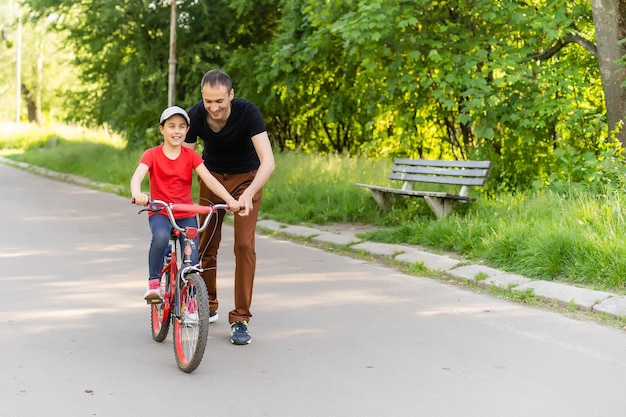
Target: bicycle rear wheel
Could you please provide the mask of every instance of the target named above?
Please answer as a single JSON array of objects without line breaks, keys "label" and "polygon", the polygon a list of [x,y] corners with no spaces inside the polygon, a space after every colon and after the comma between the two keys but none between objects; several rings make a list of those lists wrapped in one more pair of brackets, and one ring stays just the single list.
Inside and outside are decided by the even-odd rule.
[{"label": "bicycle rear wheel", "polygon": [[182,287],[180,295],[181,309],[180,307],[181,314],[180,318],[173,317],[174,325],[174,331],[173,335],[175,356],[178,367],[185,372],[191,372],[197,368],[203,357],[207,341],[209,322],[209,303],[207,290],[203,279],[196,273],[192,273],[185,276],[186,282]]},{"label": "bicycle rear wheel", "polygon": [[161,303],[151,305],[151,324],[152,338],[157,342],[161,342],[165,340],[167,336],[170,327],[171,309],[169,291],[169,271],[165,271],[162,281],[164,278],[166,283],[165,288],[168,293],[162,294],[163,300]]}]

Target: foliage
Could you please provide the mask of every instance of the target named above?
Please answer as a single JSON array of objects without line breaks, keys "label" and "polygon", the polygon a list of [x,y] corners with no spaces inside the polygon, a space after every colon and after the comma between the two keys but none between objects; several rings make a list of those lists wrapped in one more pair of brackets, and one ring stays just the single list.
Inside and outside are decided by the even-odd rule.
[{"label": "foliage", "polygon": [[594,152],[590,151],[582,153],[571,146],[555,149],[550,172],[542,183],[539,179],[535,183],[535,188],[541,189],[547,186],[551,190],[561,193],[570,192],[574,189],[582,189],[600,194],[608,193],[623,189],[626,185],[626,169],[624,165],[620,147],[614,146],[601,148]]},{"label": "foliage", "polygon": [[[588,4],[581,2],[568,6],[558,2],[514,2],[466,1],[453,8],[444,2],[417,1],[411,4],[396,0],[331,2],[326,8],[315,7],[314,2],[285,2],[290,13],[284,15],[269,53],[273,58],[269,68],[273,80],[280,79],[269,96],[280,101],[273,106],[297,110],[290,113],[290,132],[275,132],[282,147],[327,151],[339,150],[379,157],[400,156],[455,159],[486,158],[494,161],[494,173],[500,188],[512,190],[530,186],[533,179],[544,173],[555,149],[562,145],[593,152],[601,140],[597,139],[603,126],[601,92],[596,63],[580,48],[568,48],[561,57],[546,62],[530,61],[529,56],[557,39],[573,25],[589,31],[593,29]],[[321,134],[330,131],[346,139],[333,141]]]},{"label": "foliage", "polygon": [[[153,145],[158,139],[151,129],[156,123],[159,110],[167,106],[167,99],[170,40],[169,25],[171,10],[170,1],[127,0],[122,2],[111,0],[31,0],[27,1],[37,13],[33,14],[34,19],[46,17],[54,20],[56,28],[67,35],[67,40],[76,50],[75,64],[80,71],[83,88],[71,96],[71,106],[86,111],[72,114],[76,121],[98,125],[107,125],[116,131],[124,132],[131,147]],[[212,67],[223,67],[235,49],[242,48],[256,38],[266,39],[270,2],[261,2],[253,9],[244,9],[242,2],[215,1],[209,9],[206,2],[185,0],[177,2],[176,43],[177,72],[176,103],[189,108],[199,97],[199,83],[203,74]]]},{"label": "foliage", "polygon": [[[0,0],[0,27],[2,34],[0,41],[0,59],[3,63],[0,69],[0,120],[6,121],[25,120],[43,125],[66,117],[72,108],[64,106],[65,93],[73,88],[76,71],[71,67],[72,51],[63,45],[61,36],[51,33],[49,29],[50,21],[44,20],[35,22],[29,20],[29,8],[24,6],[19,9],[11,0]],[[17,85],[16,69],[18,65],[18,58],[20,65],[20,86]],[[18,18],[21,14],[21,27],[18,29]],[[15,114],[19,103],[19,115]]]},{"label": "foliage", "polygon": [[[593,40],[594,30],[589,1],[541,0],[519,1],[463,0],[455,3],[420,0],[348,0],[320,2],[316,0],[259,0],[252,8],[247,0],[205,2],[178,0],[177,5],[177,101],[186,108],[199,99],[198,87],[202,74],[211,67],[222,67],[233,77],[236,93],[257,103],[266,117],[268,129],[276,149],[355,155],[388,160],[395,156],[454,159],[492,159],[492,179],[485,192],[489,195],[547,186],[562,188],[559,184],[587,179],[592,161],[603,161],[596,175],[614,169],[605,165],[622,157],[619,151],[613,152],[615,138],[603,137],[606,125],[602,87],[596,59],[578,44],[567,45],[556,54],[542,54],[573,32],[582,39]],[[72,117],[124,133],[130,146],[143,147],[157,143],[154,126],[159,110],[166,105],[169,40],[170,1],[139,0],[25,0],[33,10],[33,21],[46,17],[67,35],[68,44],[73,46],[83,86],[67,95],[71,98]],[[576,176],[566,169],[571,162],[587,164]]]}]

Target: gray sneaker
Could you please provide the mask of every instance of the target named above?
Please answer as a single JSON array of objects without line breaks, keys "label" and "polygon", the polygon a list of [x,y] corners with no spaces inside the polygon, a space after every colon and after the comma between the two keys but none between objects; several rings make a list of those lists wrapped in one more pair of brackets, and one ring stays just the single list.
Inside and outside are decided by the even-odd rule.
[{"label": "gray sneaker", "polygon": [[247,321],[239,321],[231,324],[231,343],[238,345],[242,345],[249,344],[252,339],[248,332],[248,325]]}]

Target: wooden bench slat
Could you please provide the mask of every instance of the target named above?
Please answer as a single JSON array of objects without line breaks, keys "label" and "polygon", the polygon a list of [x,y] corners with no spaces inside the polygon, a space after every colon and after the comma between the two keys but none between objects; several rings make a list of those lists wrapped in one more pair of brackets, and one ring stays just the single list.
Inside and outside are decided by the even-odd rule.
[{"label": "wooden bench slat", "polygon": [[441,184],[475,186],[483,186],[487,178],[475,178],[453,177],[439,177],[430,175],[402,174],[393,173],[389,175],[390,179],[405,181],[434,183]]},{"label": "wooden bench slat", "polygon": [[461,201],[476,201],[476,199],[472,197],[464,196],[457,195],[444,192],[428,191],[404,190],[395,188],[379,186],[367,184],[356,183],[355,185],[360,187],[367,188],[372,190],[396,194],[403,195],[421,197],[427,197],[425,196],[433,197],[449,199]]},{"label": "wooden bench slat", "polygon": [[436,175],[459,177],[486,177],[488,174],[488,169],[484,169],[468,168],[464,169],[440,168],[399,165],[394,165],[391,172],[398,172],[415,174]]},{"label": "wooden bench slat", "polygon": [[489,169],[491,166],[491,161],[459,161],[437,160],[411,159],[407,158],[396,158],[394,161],[395,164],[400,165],[426,166],[443,167],[452,167],[475,168]]}]

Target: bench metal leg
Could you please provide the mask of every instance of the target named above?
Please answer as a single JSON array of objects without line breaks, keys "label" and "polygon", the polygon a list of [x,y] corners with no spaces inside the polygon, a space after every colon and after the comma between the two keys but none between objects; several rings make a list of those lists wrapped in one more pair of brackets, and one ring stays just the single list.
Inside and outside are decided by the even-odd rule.
[{"label": "bench metal leg", "polygon": [[446,216],[452,212],[454,208],[457,204],[457,201],[438,197],[425,196],[424,198],[429,206],[435,214],[438,219],[440,219]]}]

